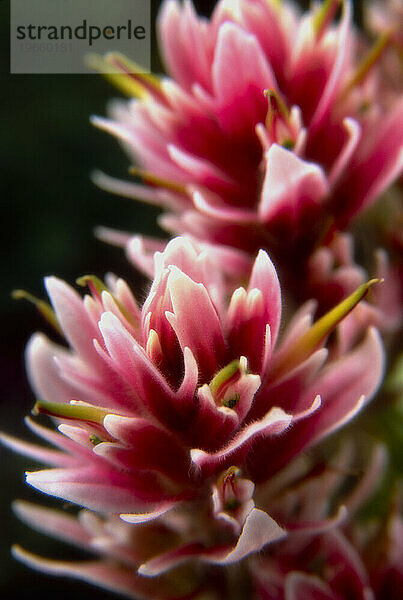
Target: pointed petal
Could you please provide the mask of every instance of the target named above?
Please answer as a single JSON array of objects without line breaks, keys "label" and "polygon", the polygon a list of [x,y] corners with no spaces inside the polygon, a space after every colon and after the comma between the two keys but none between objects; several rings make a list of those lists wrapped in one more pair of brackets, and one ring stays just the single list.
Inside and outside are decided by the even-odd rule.
[{"label": "pointed petal", "polygon": [[159,505],[152,511],[144,513],[134,513],[120,514],[120,518],[124,521],[128,523],[135,524],[141,524],[150,522],[156,519],[165,514],[177,506],[179,502],[175,501],[174,502],[164,503]]},{"label": "pointed petal", "polygon": [[210,379],[218,369],[225,352],[223,335],[219,318],[206,289],[202,284],[197,284],[175,267],[171,267],[168,283],[174,313],[167,313],[166,316],[177,336],[182,349],[188,346],[192,351],[204,379]]},{"label": "pointed petal", "polygon": [[318,207],[325,197],[328,191],[328,186],[324,172],[318,165],[300,159],[293,153],[273,143],[266,155],[267,164],[259,210],[260,219],[265,223],[278,218],[289,220],[294,223],[299,220],[303,213]]},{"label": "pointed petal", "polygon": [[236,136],[252,130],[256,124],[264,120],[267,106],[263,93],[265,89],[271,89],[276,87],[274,75],[255,36],[247,33],[235,23],[225,22],[220,27],[217,41],[212,69],[213,88],[217,99],[217,114],[224,131]]},{"label": "pointed petal", "polygon": [[137,408],[143,412],[150,411],[160,419],[165,419],[169,422],[175,422],[175,413],[172,409],[174,404],[174,395],[166,381],[139,344],[125,329],[119,319],[111,313],[104,313],[99,324],[113,368],[130,386],[137,401]]},{"label": "pointed petal", "polygon": [[53,401],[56,399],[60,402],[67,402],[76,397],[76,390],[74,386],[63,380],[60,374],[60,370],[55,361],[55,357],[59,357],[70,356],[70,352],[63,348],[51,342],[42,334],[34,334],[30,339],[26,348],[26,362],[29,380],[37,396],[45,400]]},{"label": "pointed petal", "polygon": [[193,544],[189,544],[164,553],[153,558],[142,564],[138,569],[138,574],[147,577],[155,577],[193,558],[198,557],[203,554],[203,546],[197,542]]},{"label": "pointed petal", "polygon": [[260,250],[253,266],[248,288],[250,290],[255,288],[260,290],[263,294],[265,311],[262,319],[265,328],[267,322],[270,325],[271,339],[273,347],[276,341],[280,324],[281,316],[281,293],[280,284],[275,267],[265,251]]},{"label": "pointed petal", "polygon": [[68,514],[62,511],[43,507],[24,501],[17,501],[13,503],[13,509],[17,516],[24,522],[36,530],[66,542],[72,543],[90,550],[91,537],[89,533],[76,517]]},{"label": "pointed petal", "polygon": [[100,335],[95,323],[90,318],[87,312],[80,296],[69,286],[63,281],[55,277],[47,277],[45,280],[46,287],[60,325],[72,347],[80,354],[85,361],[96,368],[100,365],[100,360],[97,354],[94,350],[92,340],[97,338],[100,343]]},{"label": "pointed petal", "polygon": [[198,370],[197,363],[190,348],[185,347],[183,351],[184,357],[184,365],[185,371],[183,379],[180,387],[177,391],[177,395],[184,400],[190,398],[194,398],[196,391],[198,380]]},{"label": "pointed petal", "polygon": [[205,384],[197,390],[197,411],[196,416],[191,428],[186,432],[189,445],[197,445],[202,448],[217,448],[229,438],[237,428],[239,424],[239,419],[237,414],[234,410],[224,406],[217,406],[214,399],[209,385]]},{"label": "pointed petal", "polygon": [[176,440],[172,435],[153,425],[144,419],[121,417],[114,415],[108,415],[104,421],[104,425],[108,432],[127,446],[125,447],[115,443],[101,443],[94,447],[94,453],[103,457],[112,462],[129,469],[153,470],[166,474],[174,480],[188,480],[190,463],[188,452]]},{"label": "pointed petal", "polygon": [[159,206],[163,205],[166,209],[175,210],[181,210],[188,204],[180,194],[169,191],[151,187],[119,179],[109,176],[99,171],[95,171],[92,175],[92,180],[97,186],[106,191],[125,198],[135,199],[144,203]]},{"label": "pointed petal", "polygon": [[336,49],[336,53],[331,72],[328,75],[325,87],[318,103],[310,124],[310,132],[314,132],[321,125],[328,114],[335,100],[337,94],[340,90],[340,86],[343,82],[344,70],[346,67],[346,61],[351,43],[349,39],[352,31],[351,23],[352,15],[352,9],[350,1],[346,1],[342,3],[343,7],[342,19],[339,27],[337,43],[335,45]]},{"label": "pointed petal", "polygon": [[268,544],[275,542],[285,537],[287,534],[267,513],[259,509],[253,508],[248,515],[236,545],[232,550],[223,556],[209,557],[207,562],[223,565],[235,563],[252,553],[258,552]]},{"label": "pointed petal", "polygon": [[[305,448],[317,442],[351,420],[374,394],[382,379],[384,360],[382,343],[377,331],[371,328],[363,342],[357,348],[323,370],[322,374],[306,389],[300,402],[301,406],[307,406],[315,395],[319,393],[323,400],[321,405],[316,410],[308,411],[305,417],[293,423],[286,436],[269,439],[270,444],[266,446],[265,439],[257,443],[248,459],[250,465],[251,477],[256,483],[265,480],[274,473],[278,471]],[[270,464],[259,461],[258,457],[270,452],[271,457]]]},{"label": "pointed petal", "polygon": [[399,99],[391,111],[381,117],[378,126],[373,125],[370,132],[364,133],[362,142],[346,175],[337,187],[335,198],[333,205],[334,209],[338,216],[338,224],[344,227],[355,214],[367,207],[385,191],[401,173],[403,168],[403,100]]},{"label": "pointed petal", "polygon": [[319,519],[312,522],[305,522],[287,523],[286,528],[287,532],[293,533],[298,533],[310,535],[314,535],[323,533],[338,526],[343,524],[347,519],[349,515],[347,508],[345,506],[341,506],[334,516],[326,519]]},{"label": "pointed petal", "polygon": [[14,452],[21,454],[41,463],[48,465],[62,467],[70,467],[77,464],[77,459],[66,453],[58,451],[24,441],[4,433],[0,433],[0,442]]},{"label": "pointed petal", "polygon": [[127,473],[109,470],[105,467],[91,465],[78,468],[62,469],[53,469],[27,473],[26,480],[29,485],[42,492],[83,506],[92,510],[104,512],[135,512],[146,509],[146,505],[164,499],[164,495],[155,477],[148,473]]},{"label": "pointed petal", "polygon": [[286,534],[271,517],[261,510],[253,508],[249,513],[235,547],[215,548],[206,549],[200,544],[196,543],[183,546],[158,556],[141,565],[137,572],[143,576],[154,577],[193,558],[198,558],[204,562],[221,565],[230,564],[241,560],[251,553],[260,551],[263,547],[284,537]]},{"label": "pointed petal", "polygon": [[334,594],[331,588],[324,582],[317,577],[300,572],[292,572],[286,576],[285,583],[285,600],[337,600],[338,596]]},{"label": "pointed petal", "polygon": [[99,561],[83,562],[67,562],[42,558],[27,551],[18,546],[13,546],[13,556],[18,559],[28,566],[35,569],[50,575],[61,576],[69,576],[109,590],[115,592],[122,594],[130,598],[146,599],[151,600],[154,596],[153,591],[149,589],[147,582],[133,574],[132,570],[112,565],[106,562]]},{"label": "pointed petal", "polygon": [[347,133],[347,139],[338,157],[332,167],[328,177],[329,186],[332,188],[347,167],[357,147],[361,137],[361,126],[355,119],[347,118],[342,122]]},{"label": "pointed petal", "polygon": [[255,438],[265,436],[276,436],[285,430],[290,424],[292,417],[279,408],[272,408],[263,419],[247,426],[238,434],[222,449],[214,453],[208,453],[198,449],[191,450],[192,461],[196,467],[202,470],[204,474],[210,474],[226,467],[229,462],[236,463],[240,462],[253,443]]}]

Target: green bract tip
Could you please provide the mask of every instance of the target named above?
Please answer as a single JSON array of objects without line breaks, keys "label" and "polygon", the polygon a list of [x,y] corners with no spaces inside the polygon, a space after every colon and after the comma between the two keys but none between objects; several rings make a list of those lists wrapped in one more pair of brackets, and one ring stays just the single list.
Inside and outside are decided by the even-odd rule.
[{"label": "green bract tip", "polygon": [[35,403],[32,413],[35,415],[40,414],[46,414],[55,417],[84,421],[102,425],[105,416],[111,412],[106,409],[97,407],[83,403],[76,402],[66,403],[60,403],[40,400]]},{"label": "green bract tip", "polygon": [[218,372],[211,381],[209,385],[210,389],[213,394],[216,394],[224,384],[226,384],[240,369],[240,360],[237,359],[232,361]]},{"label": "green bract tip", "polygon": [[30,293],[24,290],[20,289],[12,290],[12,299],[25,299],[34,304],[37,309],[40,313],[52,326],[59,333],[63,336],[63,333],[55,313],[49,303],[48,303],[43,300],[39,299]]}]

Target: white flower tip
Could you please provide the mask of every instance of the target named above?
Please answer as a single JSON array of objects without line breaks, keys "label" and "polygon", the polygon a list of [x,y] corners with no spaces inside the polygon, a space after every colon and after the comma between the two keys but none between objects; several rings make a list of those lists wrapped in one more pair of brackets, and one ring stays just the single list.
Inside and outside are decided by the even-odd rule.
[{"label": "white flower tip", "polygon": [[51,290],[56,287],[60,287],[60,284],[64,283],[60,279],[53,275],[49,275],[51,276],[45,276],[44,278],[44,282],[46,289],[50,295]]},{"label": "white flower tip", "polygon": [[140,565],[137,571],[138,574],[147,577],[152,577],[153,575],[153,571],[148,568],[146,563],[144,563]]},{"label": "white flower tip", "polygon": [[315,398],[311,408],[312,411],[315,411],[319,409],[322,403],[322,400],[320,395],[318,394]]},{"label": "white flower tip", "polygon": [[11,553],[14,558],[18,560],[20,560],[24,562],[28,562],[26,560],[29,555],[29,553],[23,549],[20,545],[14,543],[11,547]]}]

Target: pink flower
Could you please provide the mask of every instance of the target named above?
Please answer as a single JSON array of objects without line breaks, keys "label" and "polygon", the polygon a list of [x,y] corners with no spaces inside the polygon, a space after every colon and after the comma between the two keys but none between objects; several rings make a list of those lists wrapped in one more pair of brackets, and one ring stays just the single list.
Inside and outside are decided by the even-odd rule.
[{"label": "pink flower", "polygon": [[[52,276],[45,281],[54,310],[45,309],[65,337],[68,347],[58,346],[40,334],[34,335],[27,348],[28,373],[38,399],[34,412],[52,415],[59,427],[57,432],[28,421],[32,429],[57,449],[50,449],[2,436],[5,443],[50,465],[50,469],[27,473],[27,482],[37,489],[101,514],[100,518],[85,516],[76,524],[53,513],[41,527],[119,561],[119,568],[109,566],[105,576],[109,585],[134,597],[153,597],[154,592],[132,571],[135,564],[139,575],[153,577],[194,558],[208,566],[234,563],[295,531],[319,532],[346,517],[343,511],[332,517],[321,512],[305,521],[276,509],[273,500],[266,503],[260,493],[263,484],[282,472],[296,456],[349,421],[374,394],[383,373],[383,351],[378,335],[372,327],[365,332],[359,326],[344,345],[343,357],[333,344],[325,346],[327,336],[364,296],[373,282],[364,285],[312,325],[313,303],[303,306],[288,323],[279,341],[281,294],[275,268],[264,250],[256,257],[247,288],[237,288],[228,300],[228,287],[213,253],[179,237],[155,254],[154,279],[141,311],[124,281],[111,277],[108,289],[94,277],[82,277],[81,284],[87,283],[92,293],[83,299],[69,286]],[[93,581],[98,578],[100,563],[72,566],[44,561],[23,554],[24,559],[53,572],[71,573]],[[37,520],[35,509],[23,508],[19,510],[30,522]],[[151,542],[138,545],[141,534],[150,531]]]},{"label": "pink flower", "polygon": [[136,69],[123,57],[111,54],[105,58],[122,74],[115,77],[116,82],[136,99],[117,102],[111,107],[111,119],[94,118],[95,124],[117,136],[123,143],[131,160],[139,165],[135,170],[150,186],[118,181],[99,173],[94,178],[100,186],[124,196],[135,197],[161,206],[166,210],[160,223],[171,232],[187,233],[200,240],[240,248],[253,254],[260,248],[268,249],[294,278],[301,271],[307,256],[329,230],[344,228],[354,216],[372,203],[402,171],[403,104],[400,98],[391,106],[383,105],[375,63],[389,38],[363,58],[359,49],[364,43],[352,27],[350,2],[343,2],[340,23],[332,23],[338,2],[325,2],[310,12],[300,15],[293,3],[262,0],[220,0],[210,20],[198,18],[191,3],[169,0],[164,3],[159,19],[159,32],[162,54],[171,77],[163,78],[130,74]]},{"label": "pink flower", "polygon": [[403,43],[403,9],[400,0],[385,0],[382,2],[372,0],[364,6],[364,17],[367,28],[375,35],[380,36],[388,35],[391,40],[390,49],[383,61],[382,66],[384,70],[385,82],[385,93],[390,94],[392,98],[402,93],[402,78],[403,72],[402,65]]},{"label": "pink flower", "polygon": [[[396,506],[385,523],[383,518],[362,524],[345,523],[339,528],[330,529],[319,536],[302,536],[288,540],[276,546],[275,552],[268,551],[263,560],[251,560],[251,568],[256,600],[343,600],[347,598],[354,600],[394,600],[400,598],[403,579],[402,559],[403,554],[401,517]],[[374,452],[363,479],[346,502],[350,515],[362,506],[382,480],[382,473],[386,466],[385,448],[377,447]],[[338,460],[337,475],[330,464],[322,475],[311,478],[311,489],[306,498],[302,509],[317,511],[324,494],[314,492],[324,487],[329,495],[329,483],[335,489],[342,484],[344,470],[347,466],[345,453],[344,460]]]}]

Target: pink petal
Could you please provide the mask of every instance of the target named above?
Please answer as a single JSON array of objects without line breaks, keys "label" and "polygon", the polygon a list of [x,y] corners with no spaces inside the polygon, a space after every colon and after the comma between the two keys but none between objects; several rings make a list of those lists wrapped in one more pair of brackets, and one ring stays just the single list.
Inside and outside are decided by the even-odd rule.
[{"label": "pink petal", "polygon": [[75,388],[73,399],[78,399],[97,406],[107,407],[118,411],[128,409],[133,409],[133,401],[122,382],[105,359],[105,352],[101,350],[96,339],[94,345],[102,362],[102,368],[98,367],[96,372],[88,368],[88,365],[77,356],[63,356],[55,357],[54,361],[59,370],[61,380]]},{"label": "pink petal", "polygon": [[106,227],[101,226],[97,226],[94,230],[95,237],[104,242],[119,247],[124,247],[129,241],[132,236],[132,233],[117,230]]},{"label": "pink petal", "polygon": [[217,114],[224,131],[234,136],[238,136],[253,130],[254,125],[264,120],[267,109],[267,103],[263,93],[264,89],[276,88],[274,75],[255,36],[248,34],[236,24],[225,21],[220,27],[217,41],[212,69],[213,86],[215,95],[217,99]]},{"label": "pink petal", "polygon": [[126,251],[128,259],[134,264],[134,266],[147,275],[151,280],[154,276],[154,252],[161,251],[165,248],[165,242],[148,238],[144,236],[136,235],[131,237],[126,243]]},{"label": "pink petal", "polygon": [[155,470],[166,474],[175,480],[188,480],[190,463],[189,454],[176,440],[173,435],[157,427],[145,419],[121,417],[116,415],[107,415],[104,420],[104,425],[107,431],[119,441],[128,444],[126,448],[114,443],[101,443],[94,447],[94,452],[113,462],[117,462],[126,467],[132,469]]},{"label": "pink petal", "polygon": [[190,180],[197,182],[207,187],[215,188],[216,186],[224,191],[232,188],[235,184],[225,173],[221,171],[211,161],[197,157],[190,153],[184,151],[172,144],[168,146],[168,153],[173,162],[186,172],[190,176]]},{"label": "pink petal", "polygon": [[90,550],[91,536],[75,516],[69,515],[59,510],[41,507],[25,501],[17,501],[13,503],[13,510],[21,520],[29,525],[36,530],[66,542],[72,543]]},{"label": "pink petal", "polygon": [[171,551],[169,551],[149,560],[138,567],[138,574],[147,577],[155,577],[193,558],[203,555],[203,546],[198,543],[194,543],[183,546]]},{"label": "pink petal", "polygon": [[18,546],[13,546],[13,555],[25,564],[30,567],[50,575],[61,576],[70,576],[118,593],[122,594],[130,598],[146,599],[150,600],[155,597],[154,591],[149,589],[147,582],[133,574],[132,570],[112,565],[106,562],[99,561],[83,562],[66,562],[42,558],[26,551]]},{"label": "pink petal", "polygon": [[[77,444],[75,441],[68,438],[63,434],[62,435],[57,431],[55,431],[47,427],[40,425],[29,417],[25,417],[25,423],[29,428],[32,431],[47,442],[72,455],[84,456],[85,457],[91,456],[92,451],[92,447],[89,453],[88,449]],[[84,435],[85,435],[89,438],[89,431],[82,430]],[[62,434],[62,425],[58,426],[60,431]]]},{"label": "pink petal", "polygon": [[342,598],[347,594],[351,593],[356,597],[365,600],[374,600],[374,596],[369,588],[368,574],[360,556],[357,551],[337,528],[325,534],[321,540],[323,547],[322,554],[324,554],[326,562],[329,566],[327,578],[330,587]]},{"label": "pink petal", "polygon": [[228,311],[227,337],[232,356],[240,356],[244,355],[248,360],[251,371],[255,373],[260,373],[262,369],[262,364],[265,356],[267,339],[266,335],[269,325],[265,321],[265,299],[262,292],[259,289],[255,288],[247,292],[243,288],[239,288],[233,293]]},{"label": "pink petal", "polygon": [[241,15],[240,20],[245,29],[255,35],[268,61],[272,67],[278,78],[282,79],[285,68],[289,61],[290,49],[290,43],[294,37],[293,34],[295,28],[294,9],[294,5],[283,4],[279,9],[273,4],[269,2],[258,0],[250,0],[247,2],[241,2],[239,6]]},{"label": "pink petal", "polygon": [[[256,397],[250,413],[250,418],[257,418],[264,413],[281,398],[281,405],[284,410],[294,415],[299,412],[308,408],[312,405],[311,397],[306,396],[302,396],[302,392],[314,381],[325,362],[328,356],[328,351],[324,347],[315,352],[306,360],[297,367],[288,373],[279,381],[262,385],[259,392]],[[302,405],[302,401],[308,403]]]},{"label": "pink petal", "polygon": [[210,555],[207,560],[212,563],[223,565],[235,563],[254,552],[258,552],[268,544],[275,542],[283,538],[287,535],[285,531],[265,512],[259,509],[253,508],[247,517],[241,533],[236,545],[231,551],[221,556],[218,554],[214,557]]},{"label": "pink petal", "polygon": [[285,600],[338,600],[338,597],[327,584],[319,579],[318,577],[298,572],[294,572],[287,575],[285,581]]},{"label": "pink petal", "polygon": [[179,389],[177,391],[177,395],[184,400],[189,398],[193,398],[196,392],[199,374],[198,371],[197,363],[190,348],[185,347],[183,351],[184,357],[184,365],[185,371],[183,379]]},{"label": "pink petal", "polygon": [[70,467],[77,464],[77,459],[63,452],[57,451],[24,441],[4,433],[0,433],[0,442],[14,452],[27,456],[38,462],[48,465],[62,467]]},{"label": "pink petal", "polygon": [[374,328],[370,328],[364,342],[355,350],[346,355],[334,365],[329,365],[319,380],[312,385],[312,389],[323,397],[323,409],[313,417],[314,424],[314,437],[311,442],[318,440],[334,431],[355,415],[357,407],[361,406],[359,399],[364,395],[366,403],[373,396],[380,385],[384,368],[384,355],[382,343],[379,334]]},{"label": "pink petal", "polygon": [[347,118],[342,122],[347,133],[347,139],[344,145],[332,167],[328,177],[329,186],[333,187],[339,178],[348,167],[351,159],[359,143],[361,136],[361,127],[359,123],[353,119]]},{"label": "pink petal", "polygon": [[340,506],[338,512],[332,517],[325,519],[320,519],[310,522],[294,522],[296,523],[287,522],[286,528],[288,533],[299,533],[303,534],[314,535],[325,532],[338,526],[343,524],[349,515],[347,508],[344,506]]},{"label": "pink petal", "polygon": [[68,402],[76,397],[77,393],[75,386],[68,383],[63,380],[60,375],[60,370],[54,359],[56,357],[72,356],[69,351],[51,342],[42,334],[37,333],[31,337],[26,348],[26,362],[29,380],[37,396],[42,399],[49,401]]},{"label": "pink petal", "polygon": [[345,80],[345,70],[351,44],[350,38],[352,29],[351,24],[352,7],[349,1],[342,3],[343,11],[342,18],[337,36],[336,49],[336,53],[331,71],[328,76],[326,84],[311,120],[310,127],[310,133],[313,134],[317,128],[319,128],[330,111],[335,102],[336,98],[341,86]]},{"label": "pink petal", "polygon": [[245,225],[249,223],[254,225],[257,219],[255,211],[244,208],[237,208],[228,204],[223,204],[217,195],[203,190],[198,191],[197,188],[192,195],[193,202],[195,207],[202,214],[212,218],[231,223],[239,223]]},{"label": "pink petal", "polygon": [[[173,76],[185,89],[190,87],[192,83],[200,77],[204,80],[202,76],[204,60],[204,52],[198,47],[204,39],[202,23],[198,27],[189,16],[185,19],[180,4],[175,0],[167,0],[162,6],[157,22],[160,41],[165,63],[169,71]],[[192,30],[194,34],[190,37],[195,43],[198,59],[197,61],[193,54],[193,45],[189,47],[189,33],[188,28]]]},{"label": "pink petal", "polygon": [[237,413],[233,410],[224,406],[217,406],[209,386],[205,384],[197,389],[197,413],[191,428],[185,433],[189,444],[195,444],[202,448],[213,448],[215,449],[225,442],[233,433],[239,425],[239,419]]},{"label": "pink petal", "polygon": [[49,495],[58,497],[96,511],[107,512],[135,512],[146,509],[148,504],[166,499],[155,477],[148,473],[133,472],[129,474],[110,470],[93,465],[78,468],[62,469],[53,469],[27,473],[26,481],[36,489]]},{"label": "pink petal", "polygon": [[95,184],[102,189],[122,197],[138,200],[151,205],[163,206],[167,209],[174,210],[181,210],[187,204],[179,194],[170,193],[168,191],[122,180],[111,177],[99,171],[95,171],[92,175],[92,179]]},{"label": "pink petal", "polygon": [[233,410],[237,413],[240,424],[249,412],[254,400],[254,398],[261,384],[261,379],[258,375],[254,375],[250,373],[242,373],[238,381],[233,386],[233,393],[239,395],[239,400]]},{"label": "pink petal", "polygon": [[218,451],[210,454],[198,449],[191,450],[191,455],[192,461],[198,469],[201,469],[205,475],[213,473],[220,469],[224,469],[230,461],[235,464],[240,462],[256,437],[269,436],[276,436],[283,432],[290,424],[292,417],[279,408],[272,408],[263,419],[247,426],[230,441],[225,447]]},{"label": "pink petal", "polygon": [[373,125],[370,132],[363,134],[363,141],[346,176],[337,188],[334,204],[334,209],[339,217],[339,224],[343,226],[359,211],[370,205],[399,175],[403,168],[403,101],[399,100],[389,112],[381,118],[377,127]]},{"label": "pink petal", "polygon": [[71,345],[89,365],[96,367],[100,366],[100,360],[97,354],[94,350],[92,340],[97,338],[100,342],[100,336],[95,323],[91,321],[80,296],[69,286],[64,282],[54,277],[49,277],[45,279],[46,287],[58,320],[64,332],[67,339]]},{"label": "pink petal", "polygon": [[175,419],[175,413],[172,409],[175,399],[172,391],[160,373],[152,363],[143,349],[138,343],[124,328],[120,321],[112,313],[104,313],[100,322],[100,326],[111,361],[111,365],[130,386],[137,400],[137,408],[146,413],[150,410],[161,419],[166,419],[173,423]]},{"label": "pink petal", "polygon": [[293,222],[298,221],[302,214],[320,205],[328,193],[328,186],[324,172],[318,165],[304,161],[291,152],[273,143],[266,155],[267,164],[265,177],[259,209],[259,214],[262,221],[266,223],[275,218],[285,218]]},{"label": "pink petal", "polygon": [[177,335],[182,350],[187,346],[191,349],[203,377],[209,380],[219,368],[223,361],[225,353],[223,334],[217,313],[205,288],[202,284],[197,284],[175,267],[171,267],[168,283],[173,309],[173,313],[167,313],[166,317]]},{"label": "pink petal", "polygon": [[261,510],[253,508],[249,513],[235,547],[215,548],[204,549],[201,544],[196,543],[181,547],[158,556],[141,565],[138,570],[139,574],[149,577],[154,577],[193,558],[198,558],[205,562],[222,565],[238,562],[251,553],[260,551],[264,546],[283,538],[286,534],[271,517]]},{"label": "pink petal", "polygon": [[153,510],[149,512],[143,513],[133,513],[121,514],[120,518],[124,521],[131,524],[141,524],[150,522],[156,519],[165,514],[180,504],[176,501],[173,502],[163,503],[159,505]]},{"label": "pink petal", "polygon": [[270,326],[271,336],[273,347],[276,342],[281,319],[281,291],[279,281],[275,267],[265,251],[260,250],[253,266],[248,288],[248,291],[255,288],[260,290],[263,295],[265,303],[264,305],[265,309],[262,319],[265,327],[267,322]]},{"label": "pink petal", "polygon": [[[248,461],[251,466],[251,476],[256,483],[266,479],[283,467],[303,449],[317,442],[351,420],[375,392],[380,383],[383,371],[383,347],[378,333],[372,327],[361,345],[324,370],[319,378],[305,390],[301,401],[301,406],[309,406],[312,398],[319,393],[323,399],[322,405],[316,410],[309,409],[304,417],[293,423],[286,436],[259,441],[253,449]],[[270,464],[261,461],[259,457],[269,452],[271,456]]]}]

